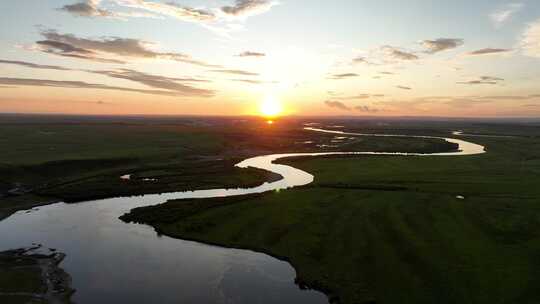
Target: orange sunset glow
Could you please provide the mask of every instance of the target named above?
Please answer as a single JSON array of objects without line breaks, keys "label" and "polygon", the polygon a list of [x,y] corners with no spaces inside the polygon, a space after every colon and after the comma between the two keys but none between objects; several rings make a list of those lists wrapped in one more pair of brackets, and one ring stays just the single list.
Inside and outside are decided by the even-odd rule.
[{"label": "orange sunset glow", "polygon": [[[290,115],[371,116],[521,117],[540,116],[540,35],[540,10],[537,4],[461,3],[449,10],[446,3],[438,3],[429,14],[422,14],[423,4],[408,5],[399,1],[344,1],[343,6],[321,1],[291,1],[249,0],[225,1],[221,6],[213,1],[190,1],[178,4],[155,0],[54,0],[41,2],[38,10],[30,0],[1,2],[0,24],[3,33],[0,43],[0,113],[124,114],[257,115],[267,117]],[[26,18],[19,18],[8,12],[25,12]],[[310,25],[299,31],[298,25]]]}]

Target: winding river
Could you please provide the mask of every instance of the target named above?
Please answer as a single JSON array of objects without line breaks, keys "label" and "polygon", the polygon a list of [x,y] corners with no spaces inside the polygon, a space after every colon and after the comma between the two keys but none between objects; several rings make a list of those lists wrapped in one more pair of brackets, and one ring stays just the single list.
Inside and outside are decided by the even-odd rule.
[{"label": "winding river", "polygon": [[[168,193],[97,200],[74,204],[57,203],[26,211],[20,211],[0,222],[0,251],[15,248],[27,247],[34,243],[42,244],[48,248],[53,248],[68,254],[61,266],[73,277],[73,287],[77,290],[72,299],[77,303],[236,303],[328,303],[326,296],[318,291],[299,289],[294,283],[295,271],[288,263],[257,252],[219,247],[160,236],[150,226],[124,223],[117,218],[133,208],[162,203],[170,199],[218,197],[258,193],[310,184],[314,178],[311,174],[286,165],[274,164],[276,160],[288,157],[354,154],[359,155],[434,156],[469,155],[484,153],[484,146],[453,138],[441,138],[459,145],[459,150],[455,152],[424,154],[410,153],[360,152],[298,153],[268,155],[255,157],[240,162],[237,166],[242,168],[253,167],[273,172],[284,176],[281,180],[246,189],[217,189]],[[440,137],[353,133],[311,128],[305,128],[312,131],[352,136],[385,136],[431,138]]]}]

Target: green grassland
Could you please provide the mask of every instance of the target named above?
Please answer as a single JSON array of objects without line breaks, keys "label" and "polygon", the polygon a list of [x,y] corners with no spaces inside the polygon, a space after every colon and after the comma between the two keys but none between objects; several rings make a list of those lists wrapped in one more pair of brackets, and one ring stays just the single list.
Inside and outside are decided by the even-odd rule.
[{"label": "green grassland", "polygon": [[148,167],[172,163],[179,165],[187,163],[187,159],[198,151],[203,155],[211,155],[220,149],[220,139],[198,129],[185,127],[102,124],[30,124],[4,124],[0,129],[0,146],[5,147],[0,156],[0,193],[4,193],[0,207],[0,218],[20,208],[26,208],[35,204],[45,203],[55,199],[80,199],[118,194],[129,193],[128,189],[132,183],[120,184],[118,176]]},{"label": "green grassland", "polygon": [[[0,220],[15,211],[60,200],[71,202],[118,196],[212,188],[247,187],[278,179],[276,175],[254,169],[242,170],[234,167],[235,163],[245,158],[262,154],[286,152],[320,151],[319,145],[330,145],[335,135],[318,133],[302,130],[302,122],[284,120],[271,126],[258,119],[198,118],[146,118],[132,119],[126,118],[30,116],[14,117],[0,116],[0,146],[5,147],[0,155]],[[434,140],[428,141],[399,139],[349,139],[338,148],[330,147],[321,150],[409,151],[444,151],[454,149],[446,142]],[[128,181],[118,178],[126,174],[132,174],[132,179]]]},{"label": "green grassland", "polygon": [[[221,128],[204,125],[193,125],[190,120],[173,123],[116,123],[111,121],[87,123],[30,122],[22,123],[5,123],[0,126],[0,146],[5,147],[0,155],[0,219],[15,211],[57,200],[74,202],[84,200],[122,195],[131,195],[208,188],[251,186],[280,177],[255,169],[241,170],[232,166],[241,159],[229,152],[232,147],[227,141],[228,134],[234,134],[233,129]],[[246,144],[250,137],[248,131],[238,134],[244,136],[236,142],[236,147]],[[132,179],[128,181],[119,179],[123,174],[132,174]],[[145,177],[156,181],[144,181]]]},{"label": "green grassland", "polygon": [[[366,121],[352,120],[338,122],[354,132],[448,136],[454,129],[473,134],[513,135],[505,138],[471,137],[467,140],[486,145],[488,154],[453,157],[403,157],[367,156],[287,159],[281,161],[315,174],[314,184],[290,190],[251,196],[201,200],[171,201],[161,205],[135,209],[123,216],[123,220],[150,224],[163,234],[231,247],[255,249],[288,260],[298,271],[298,284],[323,290],[334,300],[344,303],[536,303],[540,301],[540,209],[540,127],[494,123],[452,122]],[[302,131],[304,120],[284,120],[270,126],[259,120],[202,118],[132,119],[125,122],[108,119],[29,117],[23,121],[0,118],[0,146],[5,147],[0,157],[0,220],[15,211],[58,200],[73,202],[94,198],[194,189],[251,186],[279,178],[260,170],[234,168],[234,163],[245,158],[262,154],[289,152],[342,151],[434,152],[451,151],[456,147],[440,140],[368,137],[350,138],[336,144],[336,135]],[[14,281],[10,262],[1,260],[0,289],[21,286],[40,287],[42,283],[30,271]],[[22,301],[20,297],[4,294],[0,300]],[[128,181],[118,178],[125,174],[133,175]]]},{"label": "green grassland", "polygon": [[0,156],[0,164],[7,165],[29,165],[67,159],[96,159],[135,158],[146,157],[158,155],[178,156],[193,150],[201,151],[205,153],[216,153],[221,145],[220,138],[212,135],[200,128],[179,126],[155,125],[87,124],[27,124],[25,125],[5,125],[1,127],[0,146],[11,148],[5,150]]},{"label": "green grassland", "polygon": [[[367,156],[289,159],[282,161],[316,175],[315,182],[310,185],[290,190],[238,198],[172,201],[156,206],[138,208],[123,216],[123,220],[151,224],[160,233],[184,239],[190,239],[224,246],[253,249],[289,260],[297,271],[298,283],[325,291],[334,301],[345,303],[540,303],[540,267],[540,141],[537,128],[527,128],[522,134],[519,127],[493,128],[483,124],[482,129],[499,135],[501,130],[519,136],[511,138],[471,137],[467,139],[487,146],[488,153],[474,156],[414,157]],[[446,129],[433,128],[432,134],[444,133]]]}]

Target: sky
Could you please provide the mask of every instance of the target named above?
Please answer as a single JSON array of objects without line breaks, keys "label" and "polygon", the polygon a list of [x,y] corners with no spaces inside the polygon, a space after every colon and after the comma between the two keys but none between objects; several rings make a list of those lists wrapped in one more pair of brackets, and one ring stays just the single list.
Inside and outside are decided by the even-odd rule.
[{"label": "sky", "polygon": [[6,0],[0,2],[0,113],[124,114],[251,115],[281,111],[282,115],[413,116],[474,117],[540,117],[540,2],[536,0],[513,1],[491,0],[335,0],[164,0]]}]

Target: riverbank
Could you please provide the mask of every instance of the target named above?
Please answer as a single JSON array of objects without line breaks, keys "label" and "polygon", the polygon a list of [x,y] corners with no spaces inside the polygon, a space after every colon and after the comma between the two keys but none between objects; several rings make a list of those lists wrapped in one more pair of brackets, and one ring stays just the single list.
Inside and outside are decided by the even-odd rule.
[{"label": "riverbank", "polygon": [[71,288],[71,278],[59,265],[65,257],[64,253],[57,252],[53,249],[46,249],[39,245],[35,245],[34,247],[17,249],[0,252],[0,302],[5,303],[39,303],[58,304],[71,303],[70,298],[75,291]]},{"label": "riverbank", "polygon": [[209,199],[182,201],[170,201],[162,205],[137,208],[121,219],[152,225],[160,233],[174,237],[234,248],[244,248],[264,252],[289,261],[297,271],[297,281],[331,294],[333,300],[343,303],[381,302],[386,303],[453,303],[534,302],[540,300],[536,291],[540,277],[540,266],[536,257],[540,249],[540,222],[537,216],[540,212],[538,182],[540,141],[536,138],[475,138],[474,141],[487,146],[489,153],[475,156],[447,157],[406,157],[374,156],[285,159],[285,163],[313,174],[316,178],[313,184],[295,189],[246,198]]}]

